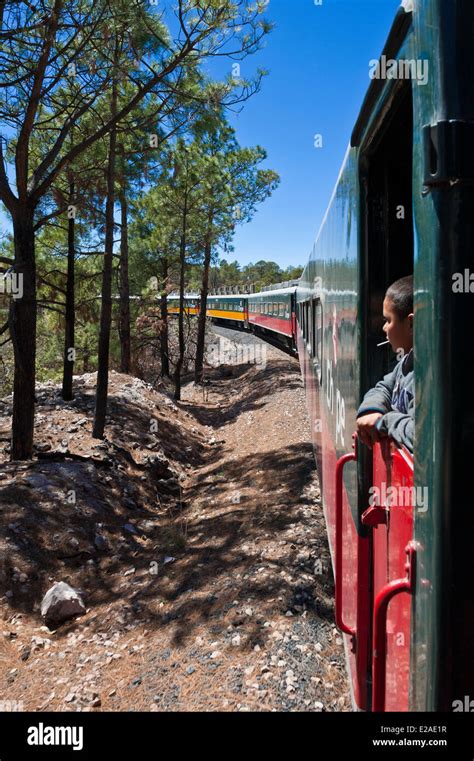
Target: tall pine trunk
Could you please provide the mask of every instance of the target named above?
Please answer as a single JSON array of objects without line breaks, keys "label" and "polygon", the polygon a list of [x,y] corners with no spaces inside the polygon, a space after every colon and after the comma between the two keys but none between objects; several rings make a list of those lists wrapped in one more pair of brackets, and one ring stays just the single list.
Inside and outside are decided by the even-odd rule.
[{"label": "tall pine trunk", "polygon": [[[73,209],[71,216],[68,220],[68,242],[67,265],[66,300],[65,307],[65,336],[63,366],[62,398],[66,401],[73,400],[73,376],[75,356],[74,352],[75,334],[75,219]],[[71,181],[69,191],[69,204],[73,207],[74,201],[75,186]]]},{"label": "tall pine trunk", "polygon": [[180,242],[180,294],[179,305],[178,328],[178,342],[179,344],[177,361],[175,369],[174,378],[175,385],[174,400],[181,400],[181,372],[184,361],[185,349],[184,326],[184,305],[185,263],[186,241],[186,226],[187,210],[185,205],[183,231]]},{"label": "tall pine trunk", "polygon": [[[93,438],[103,439],[107,410],[110,338],[112,314],[112,276],[113,266],[114,222],[116,158],[116,126],[110,130],[107,175],[107,192],[105,222],[105,245],[101,300],[100,330],[99,336],[97,381],[95,413],[93,428]],[[117,87],[115,81],[112,87],[111,110],[111,117],[115,117],[117,105]]]},{"label": "tall pine trunk", "polygon": [[130,319],[130,298],[129,275],[129,257],[128,234],[128,207],[125,189],[122,187],[120,194],[121,218],[121,236],[120,259],[120,303],[119,326],[119,333],[121,349],[121,363],[120,368],[122,373],[130,374],[131,370],[131,342]]},{"label": "tall pine trunk", "polygon": [[213,216],[211,212],[208,219],[208,228],[205,241],[204,262],[202,281],[200,297],[200,306],[198,318],[198,327],[195,366],[195,383],[202,383],[203,379],[203,372],[206,322],[207,300],[209,285],[209,277],[211,261],[212,245],[212,230]]},{"label": "tall pine trunk", "polygon": [[162,257],[162,287],[160,303],[160,313],[162,324],[160,335],[161,376],[162,377],[170,377],[169,352],[169,339],[168,320],[167,297],[168,273],[168,261],[167,257]]},{"label": "tall pine trunk", "polygon": [[34,221],[34,207],[26,202],[18,207],[13,215],[15,263],[14,268],[22,289],[22,296],[17,299],[12,299],[9,315],[10,334],[13,342],[15,368],[14,375],[12,432],[11,459],[16,460],[32,459],[33,447],[35,399],[36,320],[36,275]]}]

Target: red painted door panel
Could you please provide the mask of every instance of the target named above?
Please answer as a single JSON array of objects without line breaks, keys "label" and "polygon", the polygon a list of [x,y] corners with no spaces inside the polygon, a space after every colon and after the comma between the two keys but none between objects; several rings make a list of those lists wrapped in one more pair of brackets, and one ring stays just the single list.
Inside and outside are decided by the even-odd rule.
[{"label": "red painted door panel", "polygon": [[[373,528],[373,594],[374,598],[381,589],[390,582],[406,577],[406,549],[413,537],[413,462],[411,456],[404,450],[398,449],[387,440],[382,445],[378,444],[373,449],[373,499],[377,504],[385,509],[386,523]],[[410,628],[411,596],[406,591],[394,597],[389,604],[386,629],[387,648],[385,695],[385,711],[409,711]]]}]

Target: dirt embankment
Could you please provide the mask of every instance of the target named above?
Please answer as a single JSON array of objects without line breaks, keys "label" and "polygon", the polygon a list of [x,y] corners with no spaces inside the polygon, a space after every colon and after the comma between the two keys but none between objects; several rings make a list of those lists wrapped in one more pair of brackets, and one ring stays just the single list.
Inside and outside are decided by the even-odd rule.
[{"label": "dirt embankment", "polygon": [[[111,373],[108,436],[103,443],[91,438],[95,375],[75,379],[76,397],[72,404],[61,401],[58,386],[46,385],[39,387],[36,426],[37,460],[26,464],[8,462],[8,430],[11,399],[0,402],[0,505],[0,603],[1,607],[0,672],[3,699],[26,710],[330,710],[350,710],[342,643],[334,627],[332,576],[298,363],[267,346],[265,362],[217,367],[208,371],[209,384],[204,390],[188,384],[177,406],[165,392],[130,377]],[[87,614],[52,631],[43,626],[38,609],[43,595],[54,581],[65,581],[83,593]],[[250,338],[233,334],[237,346],[248,344]]]}]

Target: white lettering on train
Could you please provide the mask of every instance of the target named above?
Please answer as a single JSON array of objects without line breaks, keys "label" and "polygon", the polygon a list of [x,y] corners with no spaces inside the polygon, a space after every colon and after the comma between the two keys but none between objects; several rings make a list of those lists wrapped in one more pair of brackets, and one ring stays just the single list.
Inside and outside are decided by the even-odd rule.
[{"label": "white lettering on train", "polygon": [[333,416],[334,414],[334,401],[335,399],[336,429],[336,447],[339,442],[343,448],[345,445],[345,426],[346,422],[345,417],[345,401],[338,388],[334,389],[333,370],[333,364],[328,360],[326,360],[326,391],[325,396],[328,409]]}]

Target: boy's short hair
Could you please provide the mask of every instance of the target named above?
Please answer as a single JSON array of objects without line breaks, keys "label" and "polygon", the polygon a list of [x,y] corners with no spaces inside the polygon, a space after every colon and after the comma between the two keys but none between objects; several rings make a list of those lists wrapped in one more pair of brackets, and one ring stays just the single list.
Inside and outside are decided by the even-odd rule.
[{"label": "boy's short hair", "polygon": [[385,296],[392,301],[393,307],[401,320],[405,319],[409,314],[413,313],[413,276],[411,275],[402,278],[394,282],[388,289]]}]

